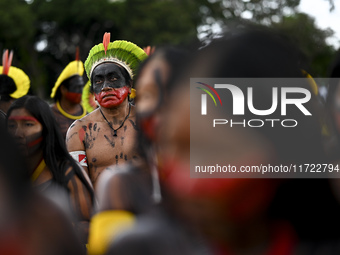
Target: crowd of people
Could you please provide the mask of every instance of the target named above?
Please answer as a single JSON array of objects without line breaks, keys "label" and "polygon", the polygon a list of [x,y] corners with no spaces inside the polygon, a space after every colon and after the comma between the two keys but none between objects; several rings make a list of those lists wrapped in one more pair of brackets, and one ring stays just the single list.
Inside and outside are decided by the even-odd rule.
[{"label": "crowd of people", "polygon": [[[325,174],[318,178],[260,178],[250,173],[244,178],[191,178],[190,173],[191,161],[211,164],[218,159],[232,165],[299,165],[307,163],[340,164],[340,127],[339,58],[330,64],[331,69],[327,100],[323,103],[317,92],[317,85],[309,73],[302,89],[310,92],[310,100],[305,104],[311,116],[301,114],[302,105],[287,109],[286,119],[295,119],[298,124],[292,128],[266,126],[255,128],[238,125],[231,128],[217,127],[212,134],[203,130],[211,130],[211,123],[205,122],[196,123],[192,116],[190,78],[243,78],[250,79],[305,78],[307,70],[302,70],[299,50],[274,31],[248,27],[234,29],[203,47],[158,46],[144,50],[132,42],[120,40],[111,41],[110,33],[105,33],[102,42],[91,49],[84,64],[78,57],[66,66],[57,79],[50,96],[55,102],[51,105],[44,99],[28,94],[30,83],[28,76],[19,68],[12,66],[13,52],[4,51],[3,62],[0,68],[0,207],[0,254],[17,255],[73,254],[108,255],[158,254],[267,255],[340,254],[340,178]],[[272,104],[272,91],[288,85],[283,83],[255,83],[256,89],[252,99],[257,108],[264,109]],[[208,108],[211,115],[233,117],[235,122],[253,118],[252,113],[246,112],[241,116],[234,115],[230,106]],[[211,163],[199,155],[207,150]],[[280,119],[280,111],[271,114],[271,119]],[[247,86],[240,85],[240,89],[246,92]],[[87,84],[83,76],[85,70],[88,80]]]}]

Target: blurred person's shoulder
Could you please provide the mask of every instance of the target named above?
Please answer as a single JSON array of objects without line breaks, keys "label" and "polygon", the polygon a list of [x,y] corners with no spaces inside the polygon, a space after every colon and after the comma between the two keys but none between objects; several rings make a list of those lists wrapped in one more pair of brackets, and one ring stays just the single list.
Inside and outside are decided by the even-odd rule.
[{"label": "blurred person's shoulder", "polygon": [[156,254],[170,255],[174,254],[197,255],[207,255],[212,254],[205,242],[186,230],[174,219],[161,209],[158,208],[148,213],[138,217],[134,227],[120,234],[112,241],[107,253],[107,255],[116,254],[126,255],[139,254],[158,255]]}]

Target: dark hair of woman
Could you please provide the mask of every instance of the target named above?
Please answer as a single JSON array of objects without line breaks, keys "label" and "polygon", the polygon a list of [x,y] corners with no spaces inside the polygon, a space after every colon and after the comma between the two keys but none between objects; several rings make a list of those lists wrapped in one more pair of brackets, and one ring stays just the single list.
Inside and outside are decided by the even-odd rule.
[{"label": "dark hair of woman", "polygon": [[41,124],[43,127],[42,136],[44,137],[43,148],[43,156],[45,161],[53,176],[54,181],[67,189],[67,181],[65,175],[66,171],[71,165],[75,173],[87,188],[93,199],[93,191],[83,174],[80,168],[67,151],[65,142],[61,134],[53,114],[48,104],[41,99],[35,96],[24,96],[13,103],[8,111],[7,118],[10,116],[13,110],[23,108],[30,112]]}]

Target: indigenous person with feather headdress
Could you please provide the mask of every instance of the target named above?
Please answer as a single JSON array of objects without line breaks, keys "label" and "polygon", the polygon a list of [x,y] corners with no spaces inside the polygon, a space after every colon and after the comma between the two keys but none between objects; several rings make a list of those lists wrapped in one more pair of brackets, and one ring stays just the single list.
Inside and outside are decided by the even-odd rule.
[{"label": "indigenous person with feather headdress", "polygon": [[88,77],[91,83],[91,89],[100,107],[81,119],[74,122],[70,127],[67,133],[66,140],[68,150],[75,160],[79,162],[87,172],[94,186],[98,177],[104,169],[111,165],[132,162],[138,160],[139,156],[137,151],[136,138],[137,130],[135,118],[135,108],[130,104],[129,99],[132,89],[132,80],[137,70],[138,66],[147,56],[143,49],[130,42],[124,41],[118,41],[110,42],[110,33],[105,33],[102,43],[95,46],[91,49],[88,57],[85,63],[85,69]]},{"label": "indigenous person with feather headdress", "polygon": [[0,68],[0,113],[2,116],[7,113],[7,111],[13,101],[27,94],[29,90],[30,86],[30,80],[28,76],[20,69],[16,67],[11,66],[13,57],[13,50],[9,53],[6,49],[3,54],[2,65]]},{"label": "indigenous person with feather headdress", "polygon": [[61,132],[65,140],[67,130],[72,123],[76,120],[81,118],[85,116],[87,112],[81,103],[82,96],[82,92],[85,84],[82,76],[84,72],[83,62],[79,60],[79,54],[77,49],[76,60],[69,63],[61,73],[56,82],[52,90],[50,97],[54,99],[55,103],[51,107],[56,120],[60,127]]}]

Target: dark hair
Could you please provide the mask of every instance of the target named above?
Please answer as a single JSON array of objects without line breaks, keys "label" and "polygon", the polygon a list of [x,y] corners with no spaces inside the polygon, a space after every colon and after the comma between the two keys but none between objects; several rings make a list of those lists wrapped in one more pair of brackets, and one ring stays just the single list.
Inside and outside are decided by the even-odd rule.
[{"label": "dark hair", "polygon": [[10,77],[6,75],[0,75],[0,96],[1,96],[0,100],[3,101],[9,101],[13,98],[10,97],[10,93],[11,94],[17,90],[14,80]]},{"label": "dark hair", "polygon": [[30,112],[41,124],[43,128],[42,134],[44,138],[43,141],[43,156],[47,165],[53,176],[55,182],[67,188],[67,185],[65,177],[65,172],[71,165],[75,173],[88,189],[92,197],[93,195],[92,189],[85,178],[80,168],[69,154],[66,148],[66,145],[50,107],[46,102],[36,96],[29,96],[27,95],[16,100],[10,107],[7,114],[7,119],[9,118],[13,110],[23,108]]},{"label": "dark hair", "polygon": [[[125,78],[125,80],[127,84],[127,85],[132,86],[133,82],[132,79],[125,68],[124,68],[118,64],[116,64],[122,73],[124,78]],[[95,92],[93,90],[93,76],[91,76],[90,79],[91,83],[90,87],[90,91],[91,93]],[[116,63],[108,62],[103,62],[106,63],[110,63],[114,64]]]},{"label": "dark hair", "polygon": [[31,183],[29,178],[27,166],[23,156],[21,155],[19,150],[15,147],[15,143],[12,137],[9,135],[5,126],[0,125],[0,173],[1,179],[5,184],[6,192],[5,190],[5,195],[11,198],[7,201],[10,203],[8,206],[15,211],[20,213],[20,212],[25,206],[30,194],[31,189]]},{"label": "dark hair", "polygon": [[167,64],[169,68],[169,76],[166,82],[167,83],[162,85],[164,85],[164,91],[166,92],[171,91],[172,86],[173,82],[173,77],[174,79],[176,73],[182,68],[186,58],[189,54],[190,53],[183,48],[172,46],[162,46],[164,47],[159,47],[145,60],[141,63],[138,70],[137,78],[138,80],[138,76],[147,65],[150,62],[156,58],[160,57],[164,59]]},{"label": "dark hair", "polygon": [[[171,85],[173,82],[172,80],[175,75],[174,74],[178,72],[184,62],[185,57],[188,55],[188,52],[178,47],[170,46],[163,46],[156,49],[153,54],[152,54],[145,60],[140,64],[137,74],[137,77],[135,81],[138,80],[139,76],[142,72],[144,68],[146,68],[148,64],[152,61],[157,58],[162,58],[167,64],[169,68],[169,72],[168,77],[164,84],[161,84],[161,80],[160,73],[154,74],[153,78],[156,79],[156,83],[159,88],[159,101],[156,109],[158,109],[164,101],[164,96],[168,94],[171,90]],[[146,152],[149,148],[149,147],[152,142],[145,136],[143,132],[139,131],[137,136],[139,153],[143,158],[147,158]],[[143,116],[137,115],[137,123],[139,124],[142,118],[147,117],[153,114],[153,112],[147,114],[147,116]],[[156,76],[159,75],[159,77]]]},{"label": "dark hair", "polygon": [[[251,78],[254,87],[253,100],[258,109],[265,109],[272,104],[272,87],[280,88],[286,86],[286,83],[278,82],[274,84],[268,79],[269,83],[262,81],[258,84],[254,78],[303,78],[298,59],[299,54],[297,50],[278,34],[265,30],[252,30],[250,31],[245,31],[229,38],[224,38],[215,41],[205,49],[201,50],[200,55],[199,63],[209,62],[208,58],[214,58],[211,64],[206,66],[210,77],[219,78]],[[306,117],[296,108],[290,110],[286,118],[296,119],[299,123],[296,127],[292,128],[277,127],[273,128],[267,125],[256,130],[263,136],[270,140],[274,145],[280,160],[287,162],[304,163],[313,161],[317,163],[326,161],[322,142],[320,116],[321,110],[313,93],[312,97],[310,101],[304,105],[312,111],[312,116]],[[299,86],[311,91],[308,82],[302,81],[297,84],[292,84],[293,80],[288,80],[291,82],[290,86]],[[239,88],[245,93],[250,83],[239,83]],[[279,110],[270,115],[274,119],[280,119],[281,117]],[[254,118],[254,116],[247,110],[242,118]],[[228,111],[232,108],[222,106],[223,110]],[[232,102],[232,99],[224,101]],[[232,117],[237,119],[237,115]]]},{"label": "dark hair", "polygon": [[340,78],[340,51],[336,56],[332,64],[331,65],[329,73],[329,77],[332,78],[329,83],[328,92],[327,94],[326,105],[330,108],[333,103],[333,101],[335,94],[337,87],[338,89]]}]

